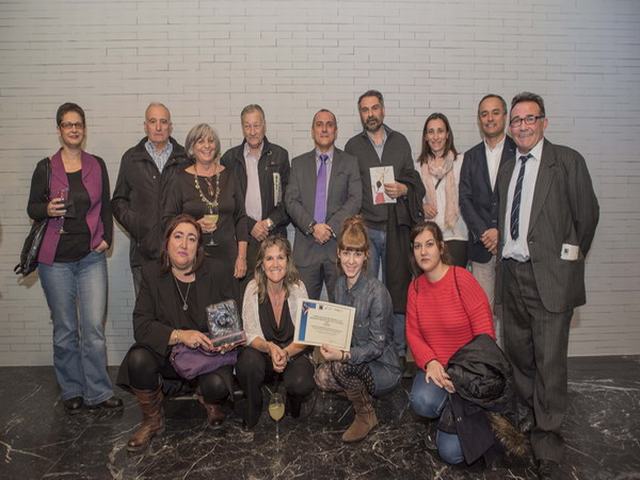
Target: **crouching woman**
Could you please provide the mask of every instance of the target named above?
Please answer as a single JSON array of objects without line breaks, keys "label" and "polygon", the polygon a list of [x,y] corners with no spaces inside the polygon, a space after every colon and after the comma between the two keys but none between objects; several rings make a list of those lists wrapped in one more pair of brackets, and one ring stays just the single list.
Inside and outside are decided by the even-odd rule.
[{"label": "crouching woman", "polygon": [[[170,356],[173,345],[183,344],[192,349],[200,348],[210,351],[215,351],[207,330],[206,305],[234,298],[233,292],[224,290],[229,282],[220,281],[219,277],[224,267],[205,257],[202,244],[202,233],[199,224],[189,215],[181,214],[169,223],[166,233],[160,262],[146,265],[143,269],[141,288],[137,298],[133,316],[135,344],[130,348],[119,370],[117,384],[134,393],[142,411],[143,419],[141,424],[128,441],[127,450],[134,452],[145,450],[153,437],[164,430],[163,393],[160,379],[183,380],[171,364]],[[224,415],[221,405],[230,394],[233,383],[233,366],[225,365],[211,372],[197,376],[196,381],[200,401],[206,409],[209,423],[213,425],[223,421]]]},{"label": "crouching woman", "polygon": [[365,226],[361,218],[357,216],[346,220],[338,240],[338,262],[341,273],[337,281],[335,292],[335,302],[356,308],[350,351],[343,351],[331,346],[323,345],[320,350],[321,355],[327,362],[321,364],[316,371],[316,382],[320,389],[325,391],[344,392],[353,405],[356,418],[342,436],[343,442],[353,442],[363,440],[377,424],[377,417],[372,404],[372,396],[378,396],[389,392],[395,388],[400,381],[401,373],[398,359],[392,345],[392,339],[387,335],[393,315],[392,301],[388,290],[377,278],[367,275],[366,262],[369,252],[369,242]]}]

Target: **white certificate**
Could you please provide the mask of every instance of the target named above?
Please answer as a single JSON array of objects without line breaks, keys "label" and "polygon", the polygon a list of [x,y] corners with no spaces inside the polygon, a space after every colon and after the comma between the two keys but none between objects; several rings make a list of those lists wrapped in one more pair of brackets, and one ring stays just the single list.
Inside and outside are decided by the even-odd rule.
[{"label": "white certificate", "polygon": [[349,351],[351,342],[355,312],[355,308],[323,301],[307,299],[300,299],[294,321],[295,325],[295,331],[294,342],[307,345],[318,346],[326,344],[345,351]]}]

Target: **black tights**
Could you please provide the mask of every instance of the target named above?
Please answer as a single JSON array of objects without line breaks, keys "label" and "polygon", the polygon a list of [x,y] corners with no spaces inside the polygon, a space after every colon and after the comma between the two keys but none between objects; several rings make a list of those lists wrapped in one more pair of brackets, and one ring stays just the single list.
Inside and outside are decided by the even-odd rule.
[{"label": "black tights", "polygon": [[[144,347],[133,347],[128,354],[129,385],[134,388],[140,390],[155,390],[158,386],[158,375],[170,379],[181,379],[170,364],[168,358],[164,358]],[[232,366],[223,366],[215,371],[197,377],[197,382],[205,402],[211,404],[224,402],[229,394],[229,387],[232,381]]]},{"label": "black tights", "polygon": [[[247,347],[240,354],[236,367],[236,375],[246,398],[246,407],[243,412],[244,420],[248,427],[252,427],[256,425],[261,414],[263,401],[262,394],[262,384],[273,379],[276,374],[273,369],[272,362],[269,356],[251,347]],[[287,393],[294,401],[298,402],[311,393],[315,386],[313,378],[314,368],[306,355],[299,355],[290,361],[282,374],[282,381]]]}]

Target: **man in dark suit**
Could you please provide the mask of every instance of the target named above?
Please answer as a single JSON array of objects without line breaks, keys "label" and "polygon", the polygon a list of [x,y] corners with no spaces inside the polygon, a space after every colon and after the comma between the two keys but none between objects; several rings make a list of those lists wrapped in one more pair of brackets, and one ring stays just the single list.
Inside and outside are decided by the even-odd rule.
[{"label": "man in dark suit", "polygon": [[553,144],[543,137],[547,124],[543,99],[535,94],[525,92],[515,96],[512,102],[510,116],[510,133],[517,146],[516,155],[505,162],[498,175],[500,256],[496,301],[503,304],[504,340],[505,350],[514,367],[515,387],[522,406],[520,428],[530,427],[531,444],[537,461],[540,478],[560,478],[560,465],[563,455],[562,423],[567,404],[567,357],[569,330],[573,309],[586,301],[584,279],[585,257],[590,249],[599,217],[599,208],[585,160],[578,152],[567,147]]},{"label": "man in dark suit", "polygon": [[[494,303],[496,257],[498,245],[498,204],[495,192],[497,174],[501,165],[515,154],[515,145],[512,139],[505,134],[507,106],[503,98],[494,94],[488,94],[481,99],[478,108],[478,124],[484,140],[465,153],[460,175],[459,194],[460,209],[470,233],[469,246],[469,258],[472,264],[472,272],[486,293],[492,308]],[[496,331],[501,339],[500,329],[496,324]]]},{"label": "man in dark suit", "polygon": [[288,187],[285,193],[285,202],[287,211],[296,228],[293,252],[293,258],[310,297],[318,300],[325,282],[329,299],[333,302],[335,285],[338,274],[336,262],[337,250],[336,237],[341,231],[343,220],[359,212],[362,199],[362,189],[357,159],[334,146],[337,135],[337,122],[333,112],[323,109],[316,113],[313,119],[311,132],[315,145],[315,149],[293,159]]},{"label": "man in dark suit", "polygon": [[146,136],[136,145],[125,152],[122,158],[111,202],[114,217],[123,227],[131,238],[130,247],[130,263],[136,296],[139,291],[142,278],[142,266],[151,260],[159,259],[162,242],[160,198],[164,187],[175,172],[187,165],[187,160],[184,148],[171,137],[172,129],[171,115],[167,107],[160,103],[150,103],[145,112],[144,129]]},{"label": "man in dark suit", "polygon": [[252,279],[260,243],[271,233],[286,236],[286,227],[290,221],[284,207],[284,194],[288,180],[290,170],[288,152],[284,148],[269,142],[266,136],[266,122],[263,109],[258,104],[250,104],[243,108],[241,115],[241,121],[244,139],[241,144],[228,150],[221,158],[222,165],[231,168],[237,176],[245,203],[245,208],[249,221],[250,234],[247,251],[247,273],[245,283]]}]

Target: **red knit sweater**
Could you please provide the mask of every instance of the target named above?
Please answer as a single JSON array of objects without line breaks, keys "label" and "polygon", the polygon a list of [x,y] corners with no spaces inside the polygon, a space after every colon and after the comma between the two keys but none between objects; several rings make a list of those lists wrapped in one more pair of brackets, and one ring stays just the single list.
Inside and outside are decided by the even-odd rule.
[{"label": "red knit sweater", "polygon": [[[427,362],[436,359],[445,367],[453,354],[477,335],[485,333],[495,339],[492,313],[485,293],[473,276],[465,269],[451,265],[443,278],[436,282],[430,282],[425,275],[421,275],[409,284],[406,317],[406,330],[407,340],[418,367],[422,369]],[[456,278],[459,290],[456,287]]]}]

